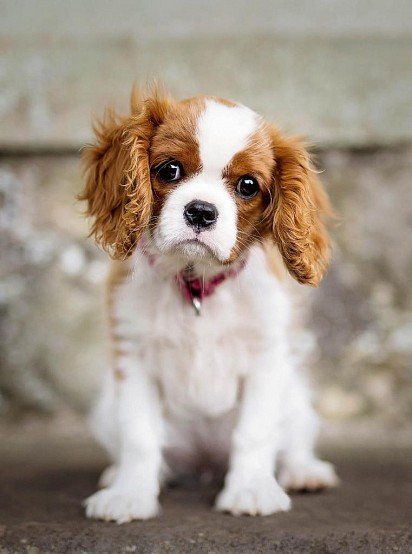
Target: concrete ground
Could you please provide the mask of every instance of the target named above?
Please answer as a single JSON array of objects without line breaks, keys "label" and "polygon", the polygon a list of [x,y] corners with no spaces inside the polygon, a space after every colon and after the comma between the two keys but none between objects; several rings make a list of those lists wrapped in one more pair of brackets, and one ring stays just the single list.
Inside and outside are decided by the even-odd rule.
[{"label": "concrete ground", "polygon": [[105,463],[102,453],[81,429],[78,434],[70,430],[60,434],[52,433],[46,425],[23,431],[9,428],[0,432],[0,554],[16,553],[35,554],[48,552],[69,553],[170,553],[220,553],[291,552],[320,554],[357,552],[368,553],[412,553],[412,494],[411,447],[360,446],[348,448],[329,446],[323,454],[336,464],[343,483],[338,490],[326,493],[294,495],[292,512],[262,518],[234,517],[213,512],[211,508],[216,489],[194,485],[169,489],[162,494],[163,513],[159,519],[120,525],[86,520],[80,507],[81,501],[95,489],[97,477]]}]

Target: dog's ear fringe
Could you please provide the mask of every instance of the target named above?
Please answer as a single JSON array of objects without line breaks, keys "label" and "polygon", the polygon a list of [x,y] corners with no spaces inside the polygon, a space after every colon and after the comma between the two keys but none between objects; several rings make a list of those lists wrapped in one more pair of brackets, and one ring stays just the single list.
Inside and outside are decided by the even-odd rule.
[{"label": "dog's ear fringe", "polygon": [[334,216],[328,197],[317,176],[318,172],[312,165],[308,152],[302,140],[297,137],[284,138],[275,128],[270,127],[275,163],[273,198],[271,209],[272,231],[274,239],[281,253],[287,269],[298,282],[316,287],[320,282],[330,263],[330,242],[325,223]]},{"label": "dog's ear fringe", "polygon": [[124,259],[132,253],[143,232],[150,223],[153,197],[150,179],[148,152],[154,127],[162,121],[172,102],[171,98],[162,85],[153,82],[143,90],[134,85],[130,96],[130,115],[120,117],[113,108],[108,108],[100,120],[95,119],[93,123],[95,142],[86,146],[82,153],[82,163],[86,182],[83,190],[76,198],[87,202],[86,215],[92,218],[90,235],[94,235],[97,242],[115,259]]}]

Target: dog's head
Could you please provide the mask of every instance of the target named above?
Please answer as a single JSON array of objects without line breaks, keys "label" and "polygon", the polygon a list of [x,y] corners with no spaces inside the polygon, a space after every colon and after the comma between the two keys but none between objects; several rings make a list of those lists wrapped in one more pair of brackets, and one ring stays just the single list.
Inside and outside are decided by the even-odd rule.
[{"label": "dog's head", "polygon": [[89,146],[84,153],[87,181],[80,198],[88,201],[88,213],[93,219],[92,231],[98,241],[116,258],[124,258],[131,254],[145,232],[158,252],[186,259],[188,263],[198,260],[214,261],[224,265],[233,262],[255,242],[271,238],[278,247],[288,270],[299,282],[317,285],[326,269],[329,259],[329,242],[323,220],[329,209],[328,200],[311,165],[308,154],[299,140],[286,138],[254,112],[242,105],[214,97],[200,96],[178,102],[156,91],[147,97],[132,96],[130,116],[119,118],[111,113],[95,128],[96,144]]}]

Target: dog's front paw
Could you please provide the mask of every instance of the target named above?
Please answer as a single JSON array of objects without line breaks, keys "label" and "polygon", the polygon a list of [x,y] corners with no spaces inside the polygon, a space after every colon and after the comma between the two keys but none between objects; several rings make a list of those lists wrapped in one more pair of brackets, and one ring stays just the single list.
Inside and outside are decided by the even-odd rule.
[{"label": "dog's front paw", "polygon": [[317,459],[313,459],[305,463],[293,464],[287,463],[281,470],[279,476],[279,482],[283,488],[289,491],[318,491],[327,488],[335,487],[339,484],[339,480],[335,472],[333,465],[327,462]]},{"label": "dog's front paw", "polygon": [[90,518],[116,522],[120,524],[136,520],[145,520],[156,516],[159,512],[159,505],[156,497],[145,498],[138,494],[134,494],[128,491],[120,490],[113,488],[108,488],[99,491],[86,499],[83,504],[85,507],[86,516]]},{"label": "dog's front paw", "polygon": [[291,508],[291,503],[290,499],[272,476],[263,477],[259,476],[245,483],[240,479],[230,479],[218,496],[216,502],[216,509],[220,511],[228,512],[234,515],[242,515],[242,514],[254,516],[259,515],[269,515],[281,511],[287,511]]}]

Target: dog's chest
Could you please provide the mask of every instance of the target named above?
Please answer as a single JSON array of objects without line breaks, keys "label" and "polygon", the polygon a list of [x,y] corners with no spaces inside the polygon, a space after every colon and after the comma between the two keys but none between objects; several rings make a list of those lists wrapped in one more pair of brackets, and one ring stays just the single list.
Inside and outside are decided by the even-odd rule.
[{"label": "dog's chest", "polygon": [[216,416],[231,410],[236,404],[243,375],[247,372],[261,332],[257,323],[253,317],[253,311],[247,300],[239,301],[239,295],[232,291],[229,283],[224,285],[210,297],[203,301],[201,316],[196,314],[194,308],[181,299],[179,291],[174,291],[163,304],[164,308],[154,314],[151,326],[154,332],[145,339],[146,352],[151,365],[155,370],[163,395],[166,408],[174,413],[194,412],[207,416]]},{"label": "dog's chest", "polygon": [[161,278],[148,267],[141,269],[133,280],[128,280],[120,289],[115,302],[115,316],[136,344],[140,364],[159,384],[165,406],[171,413],[215,416],[226,413],[236,406],[244,376],[253,371],[259,366],[260,356],[277,341],[279,332],[284,326],[286,308],[284,295],[277,283],[267,271],[258,253],[250,257],[249,266],[237,278],[228,278],[216,288],[212,295],[203,300],[201,315],[196,315],[194,308],[182,295],[173,279]]},{"label": "dog's chest", "polygon": [[[207,416],[216,416],[231,410],[235,405],[238,397],[242,376],[246,372],[253,347],[251,340],[253,324],[244,325],[246,310],[231,297],[230,291],[224,290],[215,293],[214,297],[205,299],[203,303],[201,316],[196,315],[191,305],[182,307],[179,301],[179,312],[168,314],[159,325],[156,339],[152,345],[160,382],[164,395],[166,407],[173,412],[189,411],[198,412]],[[241,327],[238,322],[243,322]]]}]

